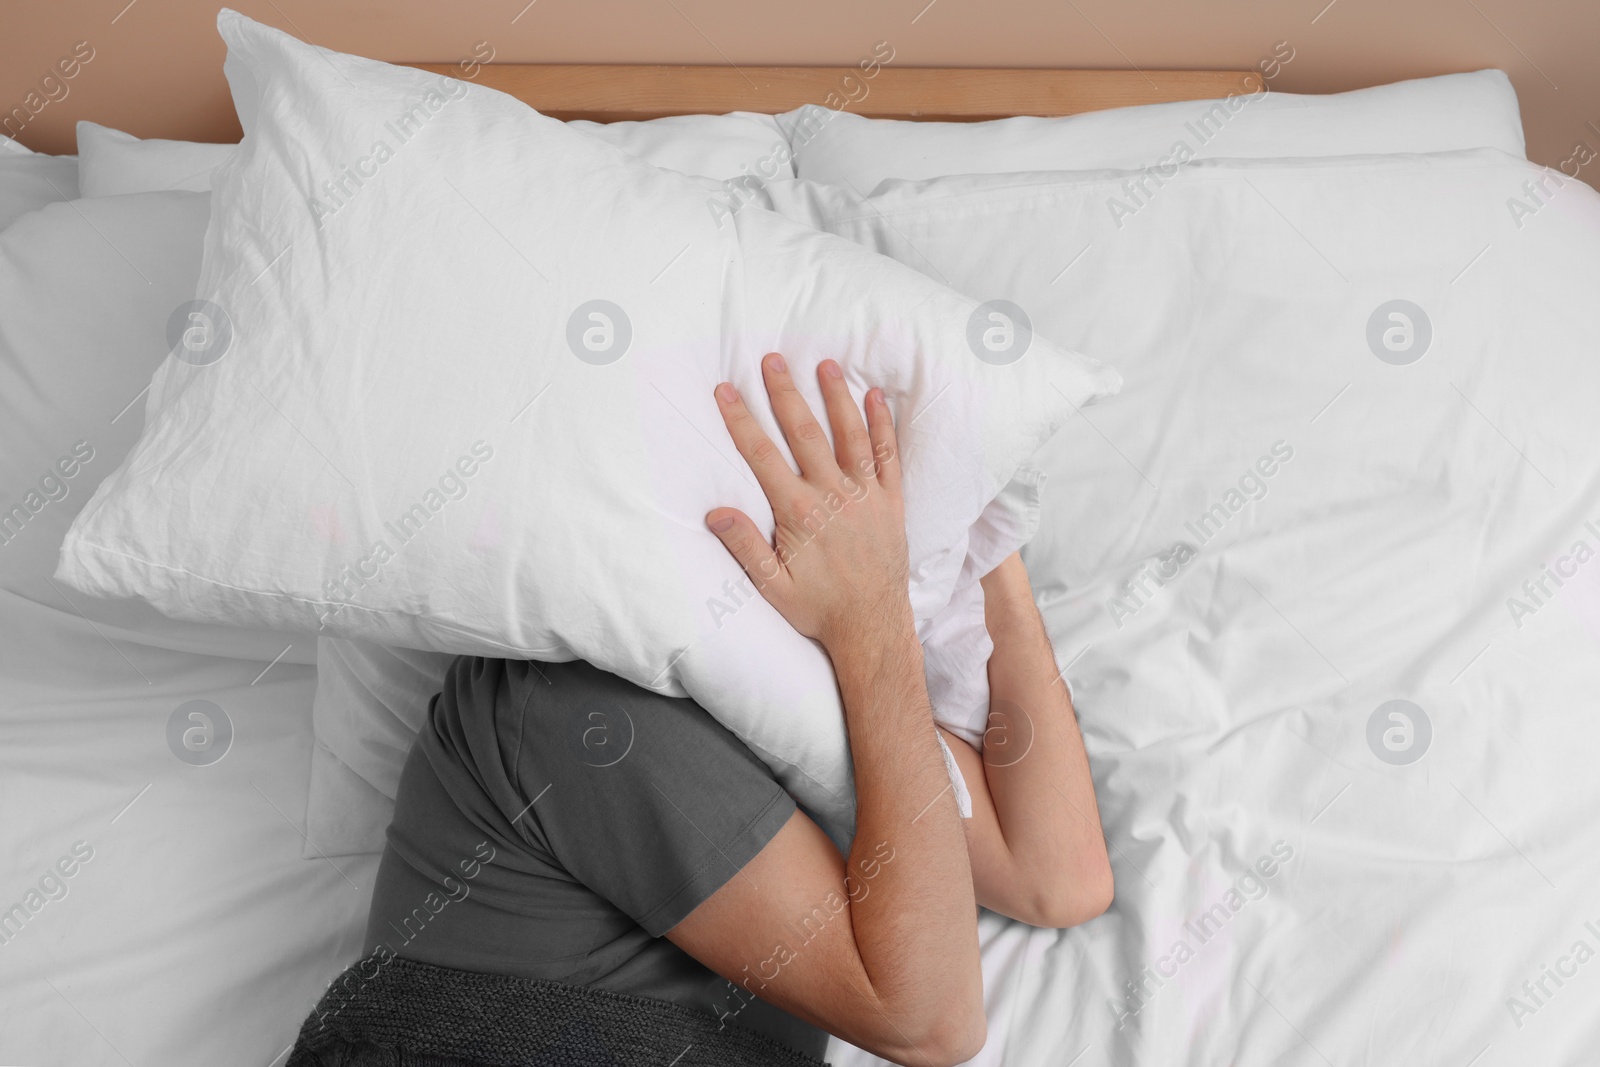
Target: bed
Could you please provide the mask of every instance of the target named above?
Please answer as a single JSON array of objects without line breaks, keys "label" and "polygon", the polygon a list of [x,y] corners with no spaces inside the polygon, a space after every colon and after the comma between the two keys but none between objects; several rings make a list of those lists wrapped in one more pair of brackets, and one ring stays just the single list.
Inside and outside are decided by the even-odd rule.
[{"label": "bed", "polygon": [[[1213,494],[1157,509],[1152,495],[1195,451],[1124,406],[1082,415],[1053,442],[1047,469],[1100,487],[1082,506],[1126,519],[1132,533],[1090,541],[1065,503],[1048,504],[1026,556],[1090,745],[1119,889],[1113,912],[1077,931],[1042,931],[986,914],[980,923],[991,1039],[978,1064],[1577,1064],[1600,1037],[1595,1001],[1600,918],[1594,694],[1600,690],[1596,572],[1551,562],[1574,590],[1558,602],[1537,560],[1589,535],[1597,476],[1578,398],[1598,396],[1582,290],[1600,260],[1593,195],[1577,187],[1519,244],[1504,204],[1537,169],[1489,151],[1322,165],[1314,182],[1269,161],[1195,163],[1200,179],[1134,205],[1147,237],[1115,244],[1121,221],[1092,215],[1127,179],[1114,163],[1066,182],[1016,170],[1002,197],[953,184],[930,209],[914,183],[840,177],[839,193],[774,188],[765,206],[929,270],[957,289],[988,286],[995,263],[962,259],[964,219],[1004,203],[1084,233],[1047,277],[1016,275],[1010,296],[1105,311],[1089,326],[1040,319],[1063,343],[1127,359],[1184,349],[1185,330],[1204,331],[1247,353],[1256,392],[1208,379],[1203,355],[1129,380],[1145,396],[1199,398],[1189,427],[1226,446],[1202,451]],[[0,547],[4,746],[0,748],[0,909],[24,908],[0,939],[0,1056],[11,1062],[270,1065],[283,1060],[299,1023],[331,978],[359,954],[385,810],[381,787],[326,751],[314,731],[315,639],[181,624],[122,604],[97,605],[50,579],[63,521],[30,544]],[[503,90],[559,119],[603,122],[827,105],[869,118],[959,121],[1063,115],[1254,93],[1267,72],[877,70],[475,66],[421,66]],[[1397,364],[1358,344],[1293,387],[1270,342],[1316,346],[1315,332],[1355,320],[1440,267],[1425,257],[1389,277],[1363,275],[1358,254],[1382,233],[1314,213],[1329,186],[1346,186],[1345,212],[1389,186],[1409,214],[1435,213],[1416,233],[1457,269],[1423,299],[1435,308],[1460,293],[1497,344],[1541,352],[1517,374],[1459,353],[1443,315],[1427,391],[1378,377]],[[1419,416],[1384,468],[1365,469],[1377,496],[1406,495],[1432,441],[1460,444],[1436,470],[1439,503],[1487,532],[1430,557],[1425,510],[1404,530],[1339,479],[1339,446],[1442,396],[1454,403],[1447,420]],[[1227,547],[1171,564],[1177,514],[1202,516],[1252,469],[1258,452],[1287,476],[1248,483],[1307,523],[1288,539],[1256,511],[1227,527]],[[1145,272],[1149,243],[1199,241],[1189,219],[1246,210],[1254,242]],[[80,254],[141,264],[139,239],[53,184],[70,202],[41,210],[80,220]],[[1461,599],[1391,604],[1384,595],[1412,573],[1455,569],[1476,579]],[[133,388],[97,398],[95,432],[128,437]],[[1093,281],[1094,273],[1148,274],[1142,304]],[[1488,465],[1498,473],[1478,492],[1450,495],[1459,471]],[[1285,457],[1277,423],[1253,436],[1238,427],[1279,417],[1298,434]],[[1507,598],[1521,597],[1537,625],[1504,625]],[[831,1062],[863,1066],[881,1061],[835,1041]],[[1311,279],[1343,264],[1350,292]],[[1319,293],[1315,309],[1289,307],[1298,286]],[[1537,322],[1529,340],[1500,300]],[[158,336],[167,307],[139,314]],[[1279,410],[1314,393],[1326,406]],[[1545,595],[1517,592],[1527,574]]]}]

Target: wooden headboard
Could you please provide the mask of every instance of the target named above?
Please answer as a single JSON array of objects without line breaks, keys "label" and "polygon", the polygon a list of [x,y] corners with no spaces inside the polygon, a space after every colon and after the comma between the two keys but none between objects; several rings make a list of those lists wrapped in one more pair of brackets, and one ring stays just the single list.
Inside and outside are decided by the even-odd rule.
[{"label": "wooden headboard", "polygon": [[870,76],[857,67],[778,67],[417,63],[419,68],[472,81],[508,93],[553,118],[602,121],[639,120],[682,114],[746,111],[777,113],[810,103],[848,110],[867,117],[957,121],[969,121],[1021,115],[1059,116],[1117,107],[1208,98],[1261,90],[1261,77],[1253,71],[1169,71],[900,68],[882,65]]}]

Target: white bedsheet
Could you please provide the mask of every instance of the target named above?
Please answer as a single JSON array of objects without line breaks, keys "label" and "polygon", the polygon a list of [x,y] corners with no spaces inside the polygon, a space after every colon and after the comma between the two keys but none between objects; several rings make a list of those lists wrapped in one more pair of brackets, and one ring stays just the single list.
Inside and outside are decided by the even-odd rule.
[{"label": "white bedsheet", "polygon": [[[358,955],[377,856],[301,859],[304,810],[312,739],[310,713],[315,668],[285,658],[276,664],[193,654],[142,643],[136,632],[101,626],[0,590],[0,907],[9,910],[80,840],[94,855],[65,880],[66,896],[43,905],[0,948],[0,1063],[176,1067],[281,1063],[301,1021],[332,976]],[[235,732],[227,755],[209,767],[184,764],[167,747],[166,722],[176,705],[203,696],[225,709]]]},{"label": "white bedsheet", "polygon": [[[1118,225],[1106,202],[1121,194],[1123,175],[1041,176],[896,185],[852,210],[827,193],[809,203],[834,230],[880,246],[972,295],[1016,301],[1044,336],[1111,361],[1127,379],[1121,396],[1069,423],[1040,460],[1050,478],[1040,536],[1024,551],[1059,658],[1072,677],[1118,884],[1109,914],[1069,933],[1033,931],[986,914],[982,921],[991,1039],[978,1064],[1545,1067],[1595,1063],[1600,1039],[1600,545],[1600,195],[1497,152],[1312,162],[1196,163]],[[1392,298],[1416,302],[1432,321],[1430,350],[1408,367],[1381,361],[1367,342],[1367,321]],[[1378,706],[1398,697],[1422,706],[1432,725],[1426,754],[1405,766],[1381,760],[1367,727]],[[1208,542],[1188,527],[1280,441],[1294,451]],[[1186,541],[1198,554],[1123,612],[1109,608],[1128,581]],[[1535,602],[1523,587],[1549,565],[1564,577]],[[851,1067],[878,1061],[836,1045],[835,1060]],[[1264,857],[1272,876],[1239,882]]]}]

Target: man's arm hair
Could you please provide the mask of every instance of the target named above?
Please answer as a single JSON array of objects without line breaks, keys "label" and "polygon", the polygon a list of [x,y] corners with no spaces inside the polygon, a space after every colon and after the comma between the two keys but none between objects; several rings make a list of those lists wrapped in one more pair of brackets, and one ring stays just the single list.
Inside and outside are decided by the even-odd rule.
[{"label": "man's arm hair", "polygon": [[847,861],[813,821],[798,811],[752,862],[666,935],[684,950],[743,989],[876,1055],[905,1064],[940,1065],[962,1063],[982,1049],[986,1035],[973,882],[964,832],[936,736],[924,681],[921,651],[908,619],[866,629],[834,663],[843,696],[857,788],[857,831]]}]

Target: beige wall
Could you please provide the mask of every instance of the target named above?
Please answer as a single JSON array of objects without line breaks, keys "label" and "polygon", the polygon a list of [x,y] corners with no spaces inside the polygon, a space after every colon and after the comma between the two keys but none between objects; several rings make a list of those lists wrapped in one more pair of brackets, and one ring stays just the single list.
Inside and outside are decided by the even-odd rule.
[{"label": "beige wall", "polygon": [[[1590,0],[1312,0],[1290,3],[1247,0],[907,0],[890,2],[722,0],[519,0],[411,0],[390,3],[317,0],[234,0],[246,14],[319,44],[388,60],[453,61],[490,48],[499,61],[781,64],[850,64],[869,53],[875,40],[889,40],[901,66],[1024,66],[1182,68],[1250,68],[1286,40],[1295,54],[1273,86],[1288,92],[1330,92],[1423,75],[1499,66],[1510,74],[1520,96],[1530,157],[1553,166],[1569,159],[1577,142],[1600,152],[1600,2]],[[194,0],[93,0],[9,5],[0,20],[0,113],[46,98],[39,84],[82,41],[93,52],[20,133],[22,143],[49,153],[73,151],[73,123],[83,117],[145,136],[231,141],[239,135],[220,69],[223,51],[214,29],[215,4]],[[1596,160],[1580,172],[1593,184],[1600,165]]]}]

